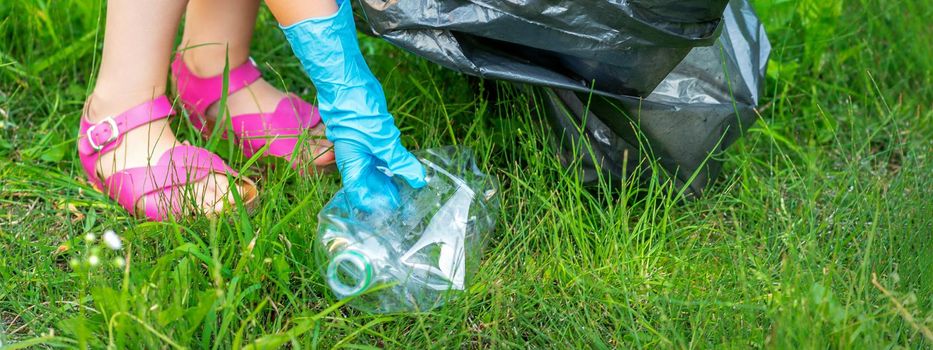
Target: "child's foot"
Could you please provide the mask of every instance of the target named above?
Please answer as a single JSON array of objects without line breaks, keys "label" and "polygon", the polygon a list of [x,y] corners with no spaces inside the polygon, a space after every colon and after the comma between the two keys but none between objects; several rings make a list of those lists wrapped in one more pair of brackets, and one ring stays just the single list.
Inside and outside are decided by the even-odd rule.
[{"label": "child's foot", "polygon": [[[158,164],[162,155],[181,144],[176,138],[171,129],[167,118],[159,118],[134,129],[116,131],[123,139],[113,150],[103,149],[96,164],[97,177],[105,181],[113,175],[126,169],[145,167],[152,168]],[[230,185],[226,176],[221,173],[211,172],[202,179],[188,183],[183,192],[188,209],[207,214],[215,213],[223,209],[225,204],[233,204],[233,198],[229,190]],[[100,123],[110,117],[118,116],[142,102],[151,100],[151,96],[106,95],[95,92],[89,97],[82,117],[84,121],[94,124]],[[143,199],[134,203],[138,214],[146,211],[146,204]],[[240,185],[237,190],[246,197],[247,189]],[[108,189],[101,189],[106,193]],[[158,177],[152,174],[152,178]]]},{"label": "child's foot", "polygon": [[[325,139],[324,126],[316,115],[316,110],[312,113],[313,107],[294,96],[279,90],[256,74],[255,80],[249,81],[239,89],[235,89],[234,78],[234,69],[250,63],[230,61],[231,73],[230,94],[227,99],[227,108],[234,121],[234,130],[239,138],[255,139],[296,140],[303,130],[292,133],[288,132],[280,133],[280,129],[272,130],[273,126],[267,126],[274,123],[280,128],[284,124],[294,123],[295,113],[302,114],[306,125],[314,125],[307,130],[304,144],[285,142],[281,145],[274,144],[266,154],[289,158],[295,147],[299,148],[294,164],[310,164],[319,169],[335,163],[331,143]],[[184,52],[180,61],[195,78],[212,79],[222,76],[223,71],[224,57],[211,57],[211,50],[192,49]],[[239,125],[237,117],[246,115],[261,115],[269,130],[236,130]],[[204,118],[211,124],[216,121],[219,113],[219,103],[211,103],[204,112]],[[288,108],[286,112],[279,111],[284,100],[289,98],[298,103],[307,105],[307,111],[300,107]],[[176,80],[180,77],[187,78],[179,71],[186,69],[175,62],[173,69],[173,76]],[[202,88],[189,77],[184,86],[178,85],[178,89],[191,88]],[[261,147],[263,142],[246,151],[248,156]],[[182,100],[186,100],[186,93],[180,93]],[[250,137],[247,133],[253,135],[260,134],[260,137]],[[288,120],[273,120],[279,118]]]}]

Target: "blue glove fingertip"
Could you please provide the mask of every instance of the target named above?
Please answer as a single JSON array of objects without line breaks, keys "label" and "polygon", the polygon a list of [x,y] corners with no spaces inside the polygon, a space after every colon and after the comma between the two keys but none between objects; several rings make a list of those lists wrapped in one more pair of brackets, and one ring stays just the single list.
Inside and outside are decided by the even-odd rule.
[{"label": "blue glove fingertip", "polygon": [[394,168],[392,170],[395,175],[400,177],[406,181],[408,185],[416,189],[424,187],[426,184],[426,172],[424,166],[415,156],[408,152],[407,152],[407,157],[393,164]]}]

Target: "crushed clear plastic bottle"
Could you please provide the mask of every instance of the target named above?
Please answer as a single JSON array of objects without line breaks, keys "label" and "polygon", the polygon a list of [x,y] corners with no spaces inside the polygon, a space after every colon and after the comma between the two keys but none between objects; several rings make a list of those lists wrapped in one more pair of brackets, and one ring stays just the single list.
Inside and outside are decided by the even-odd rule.
[{"label": "crushed clear plastic bottle", "polygon": [[478,169],[472,152],[466,148],[450,146],[414,152],[425,167],[427,185],[420,189],[413,189],[402,181],[396,181],[402,205],[395,210],[376,213],[366,213],[352,208],[342,190],[337,192],[319,214],[318,240],[325,281],[338,299],[353,298],[348,304],[360,310],[379,313],[407,311],[425,311],[440,306],[450,297],[466,288],[479,263],[485,237],[494,230],[498,208],[498,182]]}]

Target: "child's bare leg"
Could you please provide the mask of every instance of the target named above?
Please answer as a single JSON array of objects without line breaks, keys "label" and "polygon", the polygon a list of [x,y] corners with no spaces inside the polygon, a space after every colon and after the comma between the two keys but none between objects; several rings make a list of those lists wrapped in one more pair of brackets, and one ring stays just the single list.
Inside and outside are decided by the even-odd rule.
[{"label": "child's bare leg", "polygon": [[271,11],[281,25],[288,26],[304,19],[328,16],[336,12],[338,8],[335,0],[267,0],[266,2]]},{"label": "child's bare leg", "polygon": [[[87,100],[84,115],[90,122],[96,122],[164,94],[173,41],[186,0],[108,0],[107,17],[101,65],[94,90]],[[98,172],[105,178],[122,169],[144,166],[158,162],[158,157],[178,143],[166,119],[151,122],[147,127],[141,127],[127,132],[121,145],[108,154],[102,155],[98,164]],[[228,183],[226,177],[210,176],[192,186],[192,191],[207,213],[223,207],[223,200],[227,195]]]},{"label": "child's bare leg", "polygon": [[[233,68],[246,63],[249,58],[250,46],[260,1],[256,0],[190,0],[186,14],[184,33],[180,49],[184,50],[183,59],[193,73],[202,77],[216,76],[223,73],[226,54],[228,55],[230,67]],[[231,94],[226,102],[231,115],[273,112],[286,94],[279,90],[263,79],[259,79],[244,89]],[[323,124],[318,124],[311,133],[322,137],[310,141],[312,154],[316,156],[327,151],[331,146],[329,142],[323,139],[324,131]],[[219,108],[216,103],[207,110],[208,117],[216,118]]]}]

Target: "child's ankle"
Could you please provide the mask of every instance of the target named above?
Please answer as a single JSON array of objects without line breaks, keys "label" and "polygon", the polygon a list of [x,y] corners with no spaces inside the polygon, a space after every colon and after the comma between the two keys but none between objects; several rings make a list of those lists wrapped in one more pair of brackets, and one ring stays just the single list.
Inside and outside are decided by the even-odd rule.
[{"label": "child's ankle", "polygon": [[83,116],[90,122],[98,122],[108,117],[117,115],[133,107],[145,102],[153,99],[164,94],[165,85],[144,89],[129,89],[117,92],[113,92],[106,88],[96,88],[88,97],[85,104]]},{"label": "child's ankle", "polygon": [[229,55],[230,69],[232,69],[241,65],[249,59],[248,50],[235,49],[232,46],[228,52],[226,46],[217,44],[206,44],[206,45],[188,49],[183,52],[183,61],[191,72],[200,77],[211,77],[219,75],[223,73],[226,60]]}]

